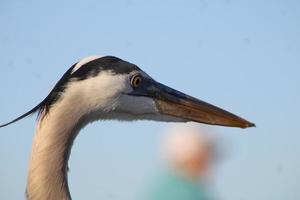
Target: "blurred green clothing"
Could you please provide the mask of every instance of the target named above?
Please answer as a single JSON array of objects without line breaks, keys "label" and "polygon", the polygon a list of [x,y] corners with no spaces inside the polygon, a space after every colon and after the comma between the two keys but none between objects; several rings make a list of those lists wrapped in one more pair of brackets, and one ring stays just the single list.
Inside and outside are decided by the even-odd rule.
[{"label": "blurred green clothing", "polygon": [[189,179],[174,172],[164,172],[166,173],[162,173],[160,177],[156,180],[155,181],[153,186],[148,194],[146,200],[212,200],[212,198],[208,196],[207,188],[196,181],[189,180]]}]

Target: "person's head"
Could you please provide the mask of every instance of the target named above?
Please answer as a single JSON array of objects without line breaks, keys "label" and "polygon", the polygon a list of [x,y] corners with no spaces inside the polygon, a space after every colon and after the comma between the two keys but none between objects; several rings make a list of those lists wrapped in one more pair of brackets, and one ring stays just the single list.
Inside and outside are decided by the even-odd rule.
[{"label": "person's head", "polygon": [[163,150],[169,164],[177,171],[190,178],[198,178],[206,175],[208,169],[213,156],[213,150],[212,139],[206,134],[204,130],[195,127],[184,125],[172,127],[168,130],[165,138],[163,144]]}]

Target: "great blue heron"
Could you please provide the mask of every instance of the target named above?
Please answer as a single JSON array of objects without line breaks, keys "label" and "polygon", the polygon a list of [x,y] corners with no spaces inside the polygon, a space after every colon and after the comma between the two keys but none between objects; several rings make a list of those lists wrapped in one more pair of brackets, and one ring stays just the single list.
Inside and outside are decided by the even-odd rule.
[{"label": "great blue heron", "polygon": [[80,130],[87,124],[100,119],[114,119],[130,121],[133,120],[148,120],[182,122],[192,121],[217,125],[246,128],[254,126],[254,124],[226,111],[180,92],[166,86],[157,82],[135,65],[113,56],[92,56],[86,58],[75,64],[65,73],[45,99],[33,109],[12,121],[0,126],[3,127],[15,122],[33,113],[38,112],[38,119],[32,149],[26,188],[26,195],[29,200],[39,200],[43,199],[52,200],[66,200],[71,199],[67,179],[68,161],[73,142]]}]

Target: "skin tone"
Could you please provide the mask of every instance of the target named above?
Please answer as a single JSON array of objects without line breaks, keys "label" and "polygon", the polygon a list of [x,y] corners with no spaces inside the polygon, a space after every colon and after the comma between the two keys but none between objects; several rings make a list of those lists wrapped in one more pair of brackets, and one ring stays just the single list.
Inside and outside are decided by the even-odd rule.
[{"label": "skin tone", "polygon": [[194,180],[196,180],[202,177],[206,177],[207,174],[209,169],[212,155],[211,151],[210,151],[208,146],[206,147],[201,149],[187,160],[180,162],[178,161],[173,163],[172,165],[175,169],[177,171],[182,174],[189,179]]}]

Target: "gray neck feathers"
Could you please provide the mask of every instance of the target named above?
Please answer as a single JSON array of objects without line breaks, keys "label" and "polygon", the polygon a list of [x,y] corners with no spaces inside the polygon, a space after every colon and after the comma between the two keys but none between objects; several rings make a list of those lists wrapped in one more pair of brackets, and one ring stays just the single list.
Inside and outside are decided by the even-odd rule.
[{"label": "gray neck feathers", "polygon": [[67,101],[61,101],[54,105],[46,116],[42,116],[37,125],[32,150],[29,167],[29,171],[27,180],[26,195],[29,200],[38,200],[42,199],[53,200],[67,200],[71,199],[70,192],[69,192],[67,175],[68,167],[68,162],[72,145],[80,129],[86,124],[83,119],[82,111],[77,105],[73,106]]}]

